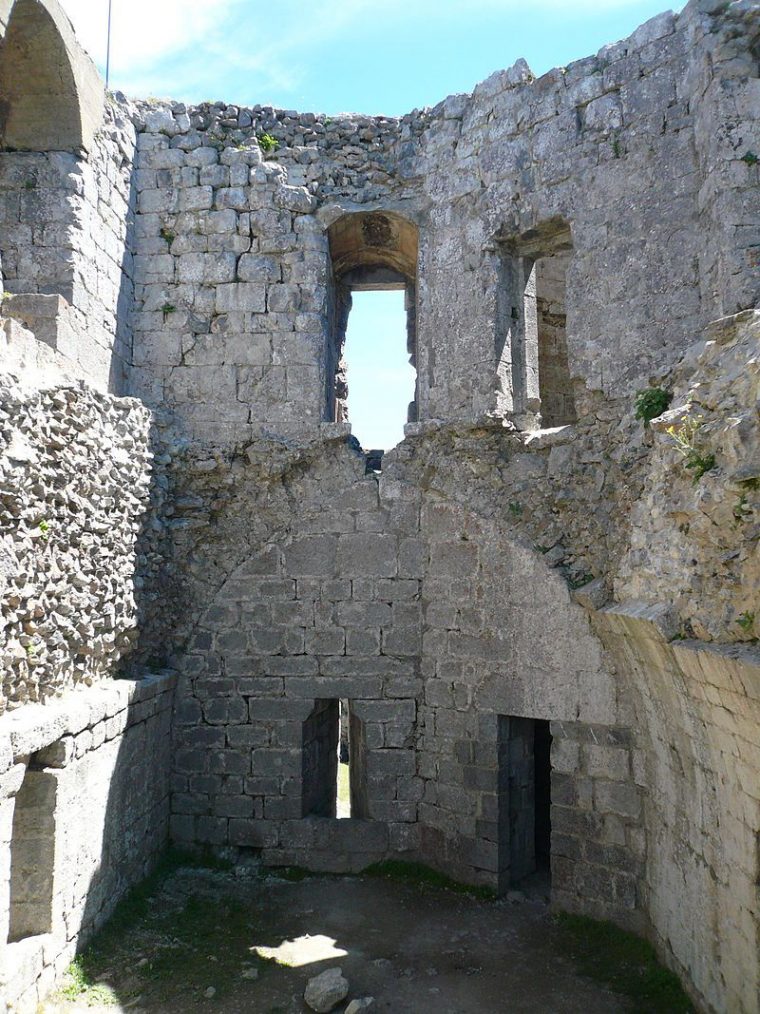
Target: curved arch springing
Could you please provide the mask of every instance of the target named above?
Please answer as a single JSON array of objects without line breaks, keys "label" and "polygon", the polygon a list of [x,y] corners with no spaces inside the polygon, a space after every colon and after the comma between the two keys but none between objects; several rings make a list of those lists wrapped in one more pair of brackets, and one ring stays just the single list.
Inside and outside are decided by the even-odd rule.
[{"label": "curved arch springing", "polygon": [[102,116],[103,89],[95,67],[76,42],[70,23],[54,0],[16,0],[12,8],[4,37],[0,43],[0,145],[7,149],[35,151],[69,151],[88,148]]}]

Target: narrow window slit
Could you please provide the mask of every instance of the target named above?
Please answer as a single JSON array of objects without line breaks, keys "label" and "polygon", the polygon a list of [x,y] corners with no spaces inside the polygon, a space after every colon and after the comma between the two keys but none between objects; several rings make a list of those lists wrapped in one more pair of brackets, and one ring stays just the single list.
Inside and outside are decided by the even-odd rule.
[{"label": "narrow window slit", "polygon": [[351,702],[345,699],[317,700],[311,713],[303,723],[302,738],[302,816],[315,816],[336,818],[369,817],[369,807],[366,782],[366,752],[364,723],[355,713]]}]

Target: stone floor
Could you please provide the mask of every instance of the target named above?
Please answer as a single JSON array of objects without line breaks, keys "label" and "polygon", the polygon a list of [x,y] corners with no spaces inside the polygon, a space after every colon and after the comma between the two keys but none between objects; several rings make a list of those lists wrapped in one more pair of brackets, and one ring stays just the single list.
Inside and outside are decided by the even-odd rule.
[{"label": "stone floor", "polygon": [[[54,998],[42,1007],[46,1014],[89,1012],[224,1012],[228,1014],[303,1014],[303,989],[310,978],[329,967],[339,966],[351,984],[348,999],[373,995],[376,1014],[456,1014],[614,1012],[629,1010],[625,1000],[578,976],[571,959],[559,949],[546,902],[540,897],[515,896],[512,900],[482,901],[444,889],[367,877],[310,877],[290,881],[270,874],[246,877],[230,873],[182,870],[172,875],[148,906],[148,913],[129,933],[115,934],[98,959],[97,984],[74,999]],[[195,907],[188,922],[188,903]]]}]

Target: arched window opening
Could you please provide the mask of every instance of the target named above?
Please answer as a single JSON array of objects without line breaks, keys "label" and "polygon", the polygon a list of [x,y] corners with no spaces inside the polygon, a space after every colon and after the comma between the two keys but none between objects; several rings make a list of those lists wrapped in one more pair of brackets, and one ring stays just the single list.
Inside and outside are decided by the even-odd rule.
[{"label": "arched window opening", "polygon": [[504,274],[500,312],[504,341],[509,345],[514,418],[524,428],[549,428],[568,424],[577,420],[569,363],[567,337],[567,276],[573,253],[570,229],[562,219],[553,219],[525,233],[502,239]]},{"label": "arched window opening", "polygon": [[368,459],[376,469],[383,452],[403,438],[403,424],[417,419],[416,334],[416,272],[418,237],[416,225],[392,213],[371,212],[345,215],[330,226],[328,231],[334,278],[332,308],[330,359],[328,364],[327,419],[352,422],[354,433],[369,453]]}]

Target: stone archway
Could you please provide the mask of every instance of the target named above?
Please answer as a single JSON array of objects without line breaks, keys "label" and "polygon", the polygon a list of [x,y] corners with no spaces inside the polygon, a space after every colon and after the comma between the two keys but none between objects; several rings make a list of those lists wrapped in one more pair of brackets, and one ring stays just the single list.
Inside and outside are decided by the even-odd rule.
[{"label": "stone archway", "polygon": [[89,148],[102,119],[104,91],[97,70],[77,42],[70,23],[55,0],[16,0],[11,9],[4,37],[0,43],[0,144],[6,149],[29,151],[73,151]]}]

